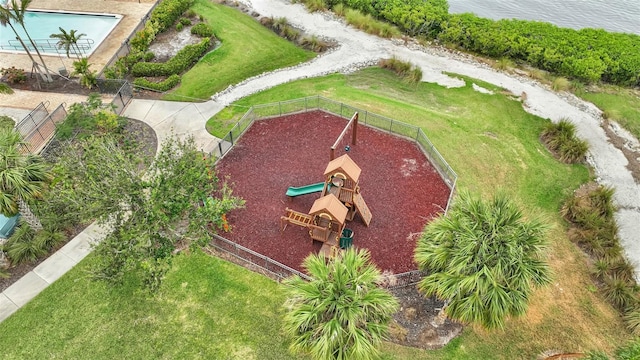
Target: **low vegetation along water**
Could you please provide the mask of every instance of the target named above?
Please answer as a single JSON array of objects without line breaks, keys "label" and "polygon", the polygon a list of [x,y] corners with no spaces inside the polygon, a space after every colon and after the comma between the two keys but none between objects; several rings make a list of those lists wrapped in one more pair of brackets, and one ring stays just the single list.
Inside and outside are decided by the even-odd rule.
[{"label": "low vegetation along water", "polygon": [[636,0],[524,0],[520,1],[502,0],[449,0],[450,10],[453,13],[471,12],[483,17],[494,19],[513,18],[525,20],[535,20],[549,22],[559,26],[577,29],[584,28],[602,28],[610,31],[640,34],[640,3]]}]

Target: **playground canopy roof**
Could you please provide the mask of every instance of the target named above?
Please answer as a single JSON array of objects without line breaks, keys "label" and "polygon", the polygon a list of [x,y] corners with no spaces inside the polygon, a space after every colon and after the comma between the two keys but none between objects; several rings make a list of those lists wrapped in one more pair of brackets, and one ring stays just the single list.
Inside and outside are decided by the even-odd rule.
[{"label": "playground canopy roof", "polygon": [[324,173],[325,176],[333,175],[337,173],[341,173],[345,175],[349,179],[355,182],[357,182],[360,175],[361,171],[360,167],[346,154],[345,154],[329,162],[326,169]]},{"label": "playground canopy roof", "polygon": [[320,213],[328,213],[333,219],[341,224],[344,224],[345,220],[348,210],[340,201],[337,197],[332,194],[330,194],[316,200],[312,206],[309,212],[310,215],[316,215]]}]

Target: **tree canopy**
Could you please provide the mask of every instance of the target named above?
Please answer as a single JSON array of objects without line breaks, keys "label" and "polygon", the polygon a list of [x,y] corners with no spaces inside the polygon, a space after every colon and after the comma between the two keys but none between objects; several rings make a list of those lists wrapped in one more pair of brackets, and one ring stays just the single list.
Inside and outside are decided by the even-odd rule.
[{"label": "tree canopy", "polygon": [[379,353],[376,347],[386,335],[392,314],[397,310],[398,304],[396,300],[390,293],[376,285],[381,273],[370,261],[370,254],[365,250],[357,250],[350,248],[341,255],[328,260],[321,255],[313,254],[307,257],[303,264],[311,278],[309,282],[296,275],[285,282],[288,292],[288,299],[286,303],[285,329],[293,336],[292,350],[309,353],[316,359],[372,359]]},{"label": "tree canopy", "polygon": [[419,289],[427,296],[434,296],[447,301],[446,314],[451,318],[465,322],[477,323],[489,328],[502,328],[506,317],[520,315],[526,311],[528,299],[535,287],[550,282],[549,269],[544,260],[545,246],[545,226],[539,221],[525,221],[520,211],[505,194],[499,194],[486,201],[462,191],[447,214],[429,223],[419,241],[415,253],[415,259],[421,269],[428,274],[419,282]]}]

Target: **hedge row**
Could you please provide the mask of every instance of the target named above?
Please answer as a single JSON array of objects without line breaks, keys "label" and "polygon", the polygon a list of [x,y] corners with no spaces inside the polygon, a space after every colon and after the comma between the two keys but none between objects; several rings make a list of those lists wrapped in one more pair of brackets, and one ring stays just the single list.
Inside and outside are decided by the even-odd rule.
[{"label": "hedge row", "polygon": [[424,36],[474,52],[496,58],[507,58],[528,63],[536,67],[569,77],[587,82],[602,81],[621,85],[636,86],[640,85],[640,36],[631,34],[609,33],[603,30],[593,29],[576,30],[558,27],[548,23],[518,20],[501,20],[497,21],[481,18],[472,14],[449,14],[447,0],[324,0],[330,8],[340,3],[396,25],[399,29],[412,36]]},{"label": "hedge row", "polygon": [[151,13],[150,21],[155,23],[159,26],[157,34],[169,28],[179,19],[181,15],[193,5],[194,0],[162,0]]},{"label": "hedge row", "polygon": [[455,14],[449,16],[437,38],[444,43],[453,44],[470,51],[496,58],[507,58],[528,63],[536,67],[586,82],[603,81],[616,84],[632,86],[640,85],[640,36],[620,33],[610,33],[600,29],[586,29],[576,30],[558,27],[548,23],[519,20],[501,20],[497,21],[480,18],[471,14]]},{"label": "hedge row", "polygon": [[169,90],[178,85],[181,80],[181,76],[175,74],[170,76],[166,79],[160,82],[153,82],[148,80],[144,78],[136,78],[133,85],[151,89],[157,91],[164,92]]},{"label": "hedge row", "polygon": [[210,38],[204,38],[200,43],[186,46],[178,52],[175,56],[165,63],[139,62],[134,64],[131,70],[132,74],[136,77],[145,76],[167,76],[175,74],[179,74],[183,72],[198,61],[209,49],[211,45]]}]

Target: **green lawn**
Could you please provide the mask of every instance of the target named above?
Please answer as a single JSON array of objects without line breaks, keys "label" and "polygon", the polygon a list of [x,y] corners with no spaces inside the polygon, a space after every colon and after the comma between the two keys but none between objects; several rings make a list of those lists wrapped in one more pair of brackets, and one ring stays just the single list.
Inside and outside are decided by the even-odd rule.
[{"label": "green lawn", "polygon": [[635,92],[617,87],[607,86],[595,92],[581,92],[579,96],[594,104],[604,112],[610,119],[615,121],[632,133],[635,137],[640,139],[640,97],[637,91]]},{"label": "green lawn", "polygon": [[110,287],[104,283],[91,281],[86,274],[90,259],[84,261],[14,315],[0,324],[0,341],[3,359],[198,359],[300,359],[288,354],[286,338],[279,329],[284,297],[282,289],[276,282],[219,259],[198,252],[177,258],[159,293],[154,297],[136,290],[136,282],[131,279],[122,287]]},{"label": "green lawn", "polygon": [[[503,94],[489,95],[474,91],[469,84],[463,88],[447,89],[431,84],[407,85],[388,71],[372,68],[349,75],[336,75],[298,81],[262,92],[233,104],[245,106],[318,94],[422,127],[459,176],[459,186],[488,195],[500,188],[508,192],[528,216],[542,217],[551,226],[549,262],[555,275],[553,284],[535,292],[526,316],[508,321],[505,330],[486,331],[471,327],[442,350],[428,351],[385,344],[383,359],[532,359],[545,350],[554,349],[568,352],[601,349],[610,351],[628,339],[618,315],[592,290],[584,256],[566,237],[563,223],[558,214],[562,199],[590,177],[587,167],[563,165],[554,160],[537,139],[546,120],[524,113],[520,103]],[[223,261],[198,253],[178,258],[158,296],[150,298],[135,290],[133,281],[122,287],[112,288],[87,280],[85,262],[54,284],[23,309],[0,325],[0,344],[5,358],[86,358],[88,353],[93,358],[189,358],[274,359],[301,358],[289,354],[281,328],[283,289],[274,282]],[[245,110],[233,106],[209,122],[223,130]],[[500,89],[475,81],[480,85],[496,90]]]},{"label": "green lawn", "polygon": [[250,77],[280,68],[291,66],[310,60],[314,57],[315,53],[298,48],[290,42],[281,38],[261,25],[256,20],[236,9],[205,0],[197,0],[192,8],[199,14],[202,15],[213,28],[216,35],[222,42],[221,46],[204,57],[190,70],[183,75],[180,87],[164,97],[169,100],[190,101],[197,99],[207,99],[216,92],[223,90],[230,85],[236,84]]}]

